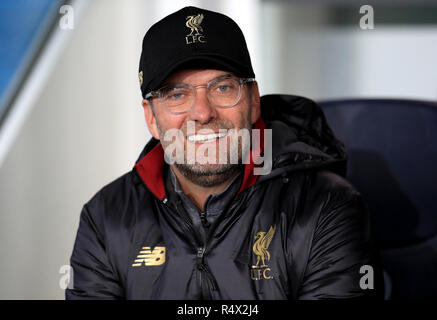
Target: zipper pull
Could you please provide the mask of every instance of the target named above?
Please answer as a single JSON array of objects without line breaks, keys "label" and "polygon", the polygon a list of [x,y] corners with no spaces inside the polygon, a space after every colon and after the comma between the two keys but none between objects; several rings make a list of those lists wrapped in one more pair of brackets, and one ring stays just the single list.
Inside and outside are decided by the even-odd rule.
[{"label": "zipper pull", "polygon": [[210,282],[212,290],[217,290],[218,286],[218,285],[214,277],[208,267],[204,262],[204,258],[205,248],[203,247],[199,247],[197,253],[197,269],[202,272],[204,272],[208,281]]},{"label": "zipper pull", "polygon": [[197,253],[197,267],[200,271],[201,270],[203,269],[203,258],[205,250],[205,248],[203,247],[199,247]]},{"label": "zipper pull", "polygon": [[210,223],[208,221],[206,217],[206,213],[205,212],[201,212],[200,214],[200,218],[202,223],[205,228],[209,228],[210,227]]}]

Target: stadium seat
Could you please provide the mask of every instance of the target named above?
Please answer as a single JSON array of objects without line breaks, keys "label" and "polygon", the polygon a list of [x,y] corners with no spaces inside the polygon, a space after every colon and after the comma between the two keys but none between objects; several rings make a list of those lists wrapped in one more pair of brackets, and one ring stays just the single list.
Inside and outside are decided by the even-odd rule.
[{"label": "stadium seat", "polygon": [[428,299],[437,297],[437,103],[433,102],[393,99],[350,99],[334,101],[319,101],[328,122],[337,138],[344,142],[349,156],[347,178],[361,193],[367,202],[380,248],[382,264],[384,269],[385,291],[385,299],[395,300],[400,299]]}]

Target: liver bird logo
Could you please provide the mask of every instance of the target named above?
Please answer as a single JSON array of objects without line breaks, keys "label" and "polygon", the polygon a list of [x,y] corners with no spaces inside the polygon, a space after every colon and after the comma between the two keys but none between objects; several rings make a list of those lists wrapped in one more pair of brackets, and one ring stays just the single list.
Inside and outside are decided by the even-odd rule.
[{"label": "liver bird logo", "polygon": [[[268,248],[275,233],[276,225],[270,227],[270,228],[267,232],[258,232],[255,237],[255,242],[253,246],[253,251],[257,256],[257,260],[256,265],[252,266],[252,268],[260,268],[267,267],[267,263],[270,259],[270,254]],[[260,263],[261,261],[261,265],[259,265]]]},{"label": "liver bird logo", "polygon": [[[191,29],[191,32],[186,36],[195,36],[199,35],[204,32],[203,31],[202,27],[200,25],[203,20],[204,16],[203,14],[197,14],[196,16],[192,15],[193,16],[187,16],[186,19],[187,19],[186,26]],[[192,33],[196,32],[195,33],[195,34]]]}]

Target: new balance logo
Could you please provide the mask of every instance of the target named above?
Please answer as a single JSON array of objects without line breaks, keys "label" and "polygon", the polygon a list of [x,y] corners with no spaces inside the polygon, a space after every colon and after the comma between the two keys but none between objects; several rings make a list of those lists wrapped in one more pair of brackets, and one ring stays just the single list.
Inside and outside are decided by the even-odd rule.
[{"label": "new balance logo", "polygon": [[131,267],[138,267],[143,265],[148,266],[157,266],[162,265],[165,261],[165,255],[166,249],[162,246],[158,246],[153,248],[153,250],[149,247],[142,247],[142,249],[139,253],[139,254],[134,261],[134,262]]}]

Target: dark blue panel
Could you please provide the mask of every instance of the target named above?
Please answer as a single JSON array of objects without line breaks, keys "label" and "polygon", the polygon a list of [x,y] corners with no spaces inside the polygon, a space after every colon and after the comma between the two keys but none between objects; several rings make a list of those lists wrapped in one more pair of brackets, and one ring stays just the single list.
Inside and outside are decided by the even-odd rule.
[{"label": "dark blue panel", "polygon": [[10,95],[15,86],[19,81],[20,76],[25,76],[24,73],[33,57],[36,53],[46,33],[48,32],[54,16],[59,9],[62,1],[46,0],[2,0],[0,3],[0,118],[6,106],[4,104],[8,95]]},{"label": "dark blue panel", "polygon": [[362,99],[325,102],[321,103],[328,122],[337,137],[344,142],[349,155],[347,177],[362,194],[370,209],[373,225],[378,237],[385,276],[386,292],[390,299],[428,299],[437,297],[437,154],[437,103],[405,100],[386,100]]},{"label": "dark blue panel", "polygon": [[386,243],[411,243],[426,239],[437,233],[437,104],[404,100],[351,100],[321,103],[328,121],[336,136],[344,142],[349,155],[348,168],[348,178],[364,195],[375,219],[380,239]]}]

